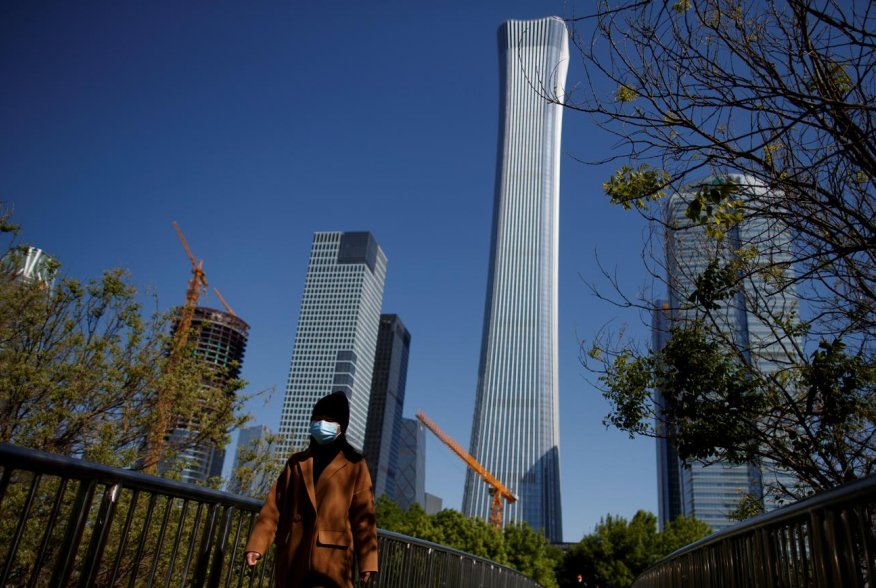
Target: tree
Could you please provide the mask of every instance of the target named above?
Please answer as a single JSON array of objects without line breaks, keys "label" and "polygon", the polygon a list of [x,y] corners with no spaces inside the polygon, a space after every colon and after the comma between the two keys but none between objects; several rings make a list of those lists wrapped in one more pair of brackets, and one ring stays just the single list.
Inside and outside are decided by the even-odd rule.
[{"label": "tree", "polygon": [[501,532],[482,519],[475,517],[468,517],[453,509],[446,509],[430,516],[416,503],[406,510],[401,509],[384,494],[376,499],[376,518],[379,528],[407,535],[447,546],[512,567],[547,588],[557,587],[555,571],[561,559],[559,549],[551,545],[544,536],[524,523],[507,524]]},{"label": "tree", "polygon": [[662,556],[666,556],[675,551],[709,535],[712,531],[708,524],[694,517],[690,517],[682,515],[666,524],[665,528],[658,535],[659,552]]},{"label": "tree", "polygon": [[[191,434],[175,443],[165,443],[161,455],[170,473],[182,466],[177,456],[188,447],[227,443],[229,431],[246,421],[240,410],[246,398],[236,393],[244,384],[239,380],[226,380],[223,386],[204,386],[205,381],[216,382],[216,369],[199,360],[191,343],[170,363],[168,359],[170,314],[155,314],[148,322],[142,318],[137,292],[124,270],[111,270],[85,284],[71,277],[61,277],[50,285],[40,280],[25,280],[8,271],[0,275],[0,441],[116,466],[137,469],[146,467],[143,457],[148,440],[156,435],[156,390],[163,389],[172,391],[171,404],[177,422],[194,424]],[[10,245],[5,260],[7,267],[16,267],[21,249]],[[3,220],[1,228],[8,228],[8,214]]]},{"label": "tree", "polygon": [[669,524],[663,532],[657,532],[657,520],[654,514],[639,510],[629,522],[623,517],[608,515],[602,519],[592,534],[587,535],[577,544],[571,547],[566,554],[560,571],[560,586],[579,586],[576,578],[580,575],[589,588],[624,588],[630,586],[638,575],[661,558],[681,547],[708,535],[712,531],[705,523],[693,518],[681,517]]},{"label": "tree", "polygon": [[510,523],[503,528],[504,547],[509,565],[537,582],[545,588],[553,588],[557,587],[556,571],[562,560],[562,553],[559,548],[551,545],[543,535],[533,530],[529,525],[522,523]]},{"label": "tree", "polygon": [[[712,257],[706,267],[686,268],[688,288],[666,312],[677,318],[667,350],[648,350],[611,335],[595,344],[584,361],[600,373],[600,385],[614,406],[606,421],[630,433],[670,437],[684,459],[734,459],[775,464],[798,475],[799,486],[769,489],[795,498],[869,475],[875,468],[876,317],[876,123],[876,15],[866,1],[771,0],[760,3],[719,0],[635,1],[597,4],[596,12],[574,20],[573,40],[586,69],[587,95],[571,94],[562,105],[589,114],[598,126],[618,138],[620,147],[609,159],[622,164],[603,186],[612,202],[643,215],[670,242],[683,231],[699,233]],[[734,305],[743,306],[768,335],[755,345],[729,335],[721,314]],[[666,272],[678,268],[649,241],[642,256],[649,274],[671,288]],[[662,311],[652,302],[662,294],[651,292],[637,299],[617,290],[613,301],[651,313]],[[785,294],[800,299],[797,305],[772,303]],[[655,406],[658,385],[664,402]],[[666,214],[680,205],[682,216]]]},{"label": "tree", "polygon": [[283,436],[276,434],[269,434],[263,438],[259,438],[257,442],[241,447],[237,446],[237,456],[240,464],[231,474],[228,484],[228,490],[234,493],[259,499],[264,499],[273,484],[283,470],[285,463],[282,455],[277,454]]},{"label": "tree", "polygon": [[[467,517],[458,511],[450,509],[444,509],[431,517],[431,523],[435,531],[432,540],[465,552],[508,565],[506,541],[502,534],[482,519],[475,517]],[[527,573],[524,569],[516,568],[523,573]]]}]

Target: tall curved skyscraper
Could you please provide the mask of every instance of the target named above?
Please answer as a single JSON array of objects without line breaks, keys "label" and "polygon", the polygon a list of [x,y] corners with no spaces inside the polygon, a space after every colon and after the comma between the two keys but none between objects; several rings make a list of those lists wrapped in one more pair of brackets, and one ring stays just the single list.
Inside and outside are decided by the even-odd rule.
[{"label": "tall curved skyscraper", "polygon": [[[559,468],[558,376],[557,358],[559,174],[562,108],[546,100],[546,96],[562,97],[568,64],[568,32],[561,18],[553,17],[529,21],[508,21],[499,28],[500,78],[500,126],[491,251],[484,325],[470,453],[519,497],[517,503],[505,505],[503,521],[525,521],[555,543],[562,540]],[[473,471],[467,473],[462,510],[469,516],[489,517],[491,499],[487,487]]]}]

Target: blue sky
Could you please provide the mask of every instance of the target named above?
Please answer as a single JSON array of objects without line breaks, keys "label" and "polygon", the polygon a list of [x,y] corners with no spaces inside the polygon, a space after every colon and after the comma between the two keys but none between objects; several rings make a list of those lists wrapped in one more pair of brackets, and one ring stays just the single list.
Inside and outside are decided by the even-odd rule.
[{"label": "blue sky", "polygon": [[[413,336],[404,414],[422,409],[463,445],[469,442],[485,298],[498,119],[496,27],[505,19],[573,15],[575,5],[559,1],[295,2],[4,2],[0,10],[0,199],[14,205],[15,220],[24,227],[21,239],[58,257],[68,275],[87,279],[110,267],[126,267],[141,290],[156,292],[161,310],[183,302],[190,266],[170,223],[178,220],[196,256],[204,259],[207,278],[252,327],[243,372],[250,391],[276,389],[248,405],[257,423],[277,428],[312,233],[321,230],[370,230],[390,259],[382,311],[400,314]],[[615,140],[600,133],[586,116],[567,111],[564,118],[560,224],[560,349],[561,467],[564,539],[576,542],[608,513],[630,517],[640,508],[657,512],[654,441],[635,440],[601,425],[608,406],[578,361],[578,341],[591,339],[604,326],[627,326],[627,336],[648,338],[638,313],[625,314],[590,294],[586,281],[610,288],[598,271],[596,255],[632,295],[646,283],[639,256],[646,229],[638,217],[609,205],[600,187],[612,168],[583,165],[575,159],[599,159],[610,153]],[[441,497],[447,507],[460,508],[466,466],[433,436],[428,439],[426,490]],[[570,88],[584,78],[573,51],[568,80]],[[211,293],[205,304],[220,306]]]}]

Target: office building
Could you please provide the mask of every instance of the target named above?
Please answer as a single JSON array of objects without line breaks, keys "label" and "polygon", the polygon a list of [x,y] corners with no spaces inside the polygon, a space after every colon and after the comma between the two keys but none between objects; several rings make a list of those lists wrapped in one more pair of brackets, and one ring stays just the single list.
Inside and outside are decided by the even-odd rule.
[{"label": "office building", "polygon": [[[725,181],[709,178],[669,198],[667,217],[671,227],[666,233],[666,263],[668,274],[668,299],[654,315],[653,334],[655,350],[664,346],[671,325],[703,318],[702,311],[691,304],[688,299],[695,287],[695,280],[713,260],[725,263],[743,249],[755,256],[751,263],[791,264],[790,233],[777,224],[746,220],[733,226],[721,242],[708,237],[704,226],[693,222],[684,215],[691,195],[704,186]],[[679,514],[698,517],[717,531],[736,523],[727,517],[745,495],[763,496],[766,510],[771,510],[783,496],[775,492],[775,482],[794,485],[793,477],[769,464],[739,464],[719,463],[706,466],[698,462],[682,463],[668,442],[658,440],[658,476],[661,527]],[[798,303],[793,289],[777,289],[766,282],[760,273],[743,279],[733,296],[721,302],[709,313],[718,334],[746,351],[749,361],[765,374],[775,371],[790,362],[785,349],[789,341],[782,341],[760,317],[789,311]],[[742,188],[739,198],[754,199],[764,196],[766,189],[750,177],[728,176]],[[658,406],[663,396],[657,391]],[[658,415],[657,427],[663,427]]]},{"label": "office building", "polygon": [[363,448],[368,412],[373,368],[387,260],[375,239],[369,232],[319,232],[314,235],[308,264],[288,379],[281,416],[279,434],[284,438],[280,450],[284,456],[309,445],[309,428],[312,409],[318,399],[336,390],[343,390],[349,398],[351,411],[347,437],[350,443],[359,450]]},{"label": "office building", "polygon": [[405,510],[415,503],[419,505],[425,509],[426,504],[425,481],[425,431],[423,425],[416,419],[402,418],[395,499],[396,505]]},{"label": "office building", "polygon": [[425,495],[425,506],[424,508],[427,515],[432,515],[436,514],[442,510],[443,506],[443,500],[439,497],[434,495],[427,492]]},{"label": "office building", "polygon": [[371,394],[364,449],[364,454],[370,470],[375,496],[386,495],[394,500],[400,442],[401,428],[411,336],[398,316],[393,314],[383,314],[380,319],[371,387]]},{"label": "office building", "polygon": [[[655,428],[658,435],[656,440],[657,452],[658,492],[658,517],[661,531],[667,523],[675,519],[682,514],[681,503],[681,489],[680,485],[681,465],[678,455],[673,445],[668,439],[659,437],[667,433],[667,426],[661,419],[661,408],[664,404],[663,395],[658,388],[655,392],[655,409],[657,413]],[[655,303],[652,313],[652,350],[656,352],[662,350],[666,344],[669,336],[670,322],[669,302],[660,300]]]},{"label": "office building", "polygon": [[[193,312],[189,336],[196,336],[195,352],[199,360],[217,368],[213,373],[212,377],[203,383],[204,387],[224,388],[230,380],[238,378],[241,370],[248,337],[249,325],[238,317],[229,313],[206,307],[195,307]],[[202,484],[212,477],[221,476],[225,455],[225,448],[208,444],[190,445],[188,440],[198,433],[198,422],[192,422],[178,422],[168,435],[171,445],[181,445],[186,447],[179,456],[186,464],[182,472],[182,481]],[[166,469],[166,465],[159,465],[159,472]]]},{"label": "office building", "polygon": [[[547,102],[544,93],[562,98],[568,64],[568,34],[562,19],[554,17],[528,21],[508,21],[499,28],[500,78],[500,130],[485,316],[470,451],[474,458],[520,498],[516,503],[504,505],[504,522],[524,521],[553,541],[562,541],[559,464],[558,371],[557,356],[559,177],[562,107]],[[462,508],[466,515],[489,519],[491,499],[488,488],[474,471],[467,471]]]}]

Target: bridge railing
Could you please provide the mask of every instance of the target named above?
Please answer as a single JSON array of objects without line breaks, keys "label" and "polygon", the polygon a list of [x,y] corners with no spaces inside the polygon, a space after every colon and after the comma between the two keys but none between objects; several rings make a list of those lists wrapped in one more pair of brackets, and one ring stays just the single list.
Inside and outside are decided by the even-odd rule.
[{"label": "bridge railing", "polygon": [[723,530],[672,553],[639,576],[633,584],[633,588],[780,588],[876,588],[876,475],[754,518]]},{"label": "bridge railing", "polygon": [[[260,501],[187,484],[0,443],[0,586],[149,586],[266,587],[272,585],[273,552],[268,554],[252,571],[245,567],[242,552],[260,506]],[[368,586],[379,587],[537,588],[538,584],[513,569],[453,549],[382,530],[378,532],[380,572]]]}]

